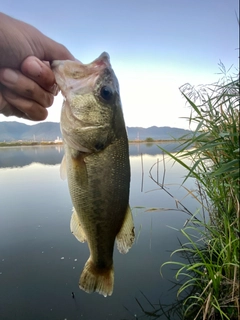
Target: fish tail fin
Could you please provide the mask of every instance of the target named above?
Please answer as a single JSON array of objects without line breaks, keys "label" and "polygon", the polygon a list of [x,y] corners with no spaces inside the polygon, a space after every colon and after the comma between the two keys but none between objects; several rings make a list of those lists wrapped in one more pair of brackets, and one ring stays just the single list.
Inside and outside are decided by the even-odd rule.
[{"label": "fish tail fin", "polygon": [[89,258],[85,265],[85,266],[79,280],[79,287],[83,290],[88,293],[91,293],[95,291],[104,296],[104,297],[111,296],[112,292],[113,292],[114,276],[113,265],[109,268],[100,269],[96,267],[90,258]]}]

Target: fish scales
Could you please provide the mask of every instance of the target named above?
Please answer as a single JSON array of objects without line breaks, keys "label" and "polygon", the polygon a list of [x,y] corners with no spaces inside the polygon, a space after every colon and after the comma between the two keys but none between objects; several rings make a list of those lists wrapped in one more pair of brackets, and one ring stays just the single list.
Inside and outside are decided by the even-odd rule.
[{"label": "fish scales", "polygon": [[120,253],[127,253],[134,241],[134,228],[131,211],[128,203],[129,199],[130,169],[127,135],[122,110],[117,79],[111,67],[108,54],[104,53],[91,63],[86,65],[75,61],[53,61],[52,67],[58,85],[65,98],[62,109],[61,118],[61,128],[64,142],[65,156],[61,166],[61,174],[67,176],[70,194],[74,206],[70,225],[72,232],[78,240],[82,242],[87,241],[90,252],[90,256],[80,277],[79,284],[80,288],[90,293],[96,291],[105,296],[112,294],[114,281],[113,262],[113,254],[115,239]]}]

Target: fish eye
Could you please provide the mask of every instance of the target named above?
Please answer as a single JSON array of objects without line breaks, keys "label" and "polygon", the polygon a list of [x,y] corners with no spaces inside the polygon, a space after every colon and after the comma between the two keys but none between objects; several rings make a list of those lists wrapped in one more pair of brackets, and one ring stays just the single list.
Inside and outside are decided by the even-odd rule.
[{"label": "fish eye", "polygon": [[113,95],[113,93],[112,89],[108,86],[103,86],[100,91],[100,94],[101,98],[105,100],[106,101],[110,101]]}]

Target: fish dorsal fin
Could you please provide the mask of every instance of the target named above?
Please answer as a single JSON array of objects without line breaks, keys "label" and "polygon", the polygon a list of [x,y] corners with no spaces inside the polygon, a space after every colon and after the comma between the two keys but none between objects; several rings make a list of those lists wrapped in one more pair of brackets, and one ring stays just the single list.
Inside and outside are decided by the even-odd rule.
[{"label": "fish dorsal fin", "polygon": [[126,212],[123,224],[119,232],[116,237],[117,245],[117,247],[120,253],[127,253],[132,246],[133,243],[135,238],[134,227],[134,226],[131,209],[130,208],[128,204],[127,212]]},{"label": "fish dorsal fin", "polygon": [[60,167],[60,176],[62,180],[65,180],[67,177],[66,160],[66,158],[64,154]]},{"label": "fish dorsal fin", "polygon": [[70,225],[70,229],[72,233],[76,238],[77,240],[81,242],[85,242],[87,239],[84,231],[82,227],[76,212],[75,208],[73,208],[73,212],[71,218]]}]

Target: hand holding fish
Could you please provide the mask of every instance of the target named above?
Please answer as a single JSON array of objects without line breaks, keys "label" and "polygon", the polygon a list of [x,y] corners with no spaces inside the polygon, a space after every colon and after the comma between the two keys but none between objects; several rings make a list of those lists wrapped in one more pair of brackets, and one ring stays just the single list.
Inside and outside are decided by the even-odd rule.
[{"label": "hand holding fish", "polygon": [[55,82],[55,77],[48,63],[55,59],[74,59],[70,52],[62,45],[52,40],[44,35],[38,30],[32,26],[12,18],[0,12],[0,50],[1,54],[0,59],[0,112],[6,116],[12,115],[32,120],[44,120],[48,113],[46,108],[52,105],[54,96],[57,92]]},{"label": "hand holding fish", "polygon": [[15,116],[32,120],[44,120],[47,116],[48,113],[46,108],[52,105],[54,96],[57,92],[57,87],[55,84],[55,77],[49,66],[48,66],[43,62],[35,57],[28,57],[23,62],[21,66],[21,70],[6,68],[0,69],[0,112],[6,116]]}]

